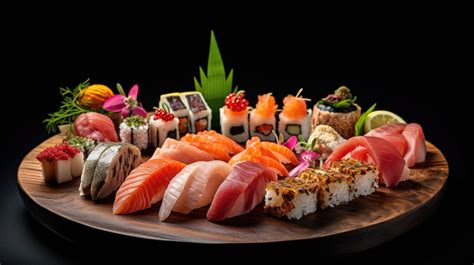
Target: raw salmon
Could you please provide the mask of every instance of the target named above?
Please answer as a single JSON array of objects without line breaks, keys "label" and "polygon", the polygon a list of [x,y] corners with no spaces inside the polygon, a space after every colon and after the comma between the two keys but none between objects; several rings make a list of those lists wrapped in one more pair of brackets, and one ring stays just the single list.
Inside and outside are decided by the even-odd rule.
[{"label": "raw salmon", "polygon": [[306,117],[307,113],[307,105],[305,99],[301,97],[296,97],[292,95],[289,95],[284,98],[283,102],[283,106],[282,115],[283,115],[289,118],[298,119],[303,119]]},{"label": "raw salmon", "polygon": [[245,161],[252,161],[266,166],[270,168],[275,171],[275,173],[281,176],[288,176],[288,171],[282,163],[278,161],[278,159],[272,151],[266,148],[262,147],[260,142],[249,145],[245,150],[231,158],[228,163],[232,166],[234,166],[239,163]]},{"label": "raw salmon", "polygon": [[202,162],[197,162],[187,166],[177,175],[172,179],[167,188],[164,195],[159,214],[160,221],[166,220],[172,211],[187,214],[194,209],[196,209],[210,204],[218,188],[232,170],[232,167],[223,161],[215,160],[216,161]]},{"label": "raw salmon", "polygon": [[120,187],[116,194],[113,209],[113,214],[126,214],[149,208],[155,203],[161,200],[166,189],[171,179],[177,175],[186,165],[183,163],[177,161],[166,159],[151,159],[141,165],[133,170]]},{"label": "raw salmon", "polygon": [[265,193],[265,188],[266,184],[277,179],[276,174],[271,170],[263,165],[248,161],[237,164],[218,189],[207,213],[208,220],[213,221],[221,221],[225,219],[245,214],[249,212],[259,204],[263,200]]},{"label": "raw salmon", "polygon": [[203,139],[197,135],[192,134],[188,134],[180,140],[188,143],[196,147],[201,150],[206,152],[211,155],[214,159],[221,160],[226,162],[230,160],[230,157],[224,145],[219,143],[212,143],[201,140]]},{"label": "raw salmon", "polygon": [[228,137],[218,133],[216,131],[212,130],[206,130],[208,131],[204,131],[198,132],[198,135],[205,135],[213,138],[222,143],[222,144],[227,146],[233,152],[228,152],[231,154],[236,154],[242,151],[244,148],[232,139]]},{"label": "raw salmon", "polygon": [[275,116],[275,112],[278,107],[276,103],[275,99],[270,93],[268,94],[262,95],[258,95],[258,103],[256,104],[256,108],[253,110],[257,115],[262,116],[267,118]]},{"label": "raw salmon", "polygon": [[167,138],[163,144],[161,148],[157,148],[153,154],[152,159],[157,158],[163,158],[175,160],[186,164],[190,164],[199,161],[210,161],[214,158],[209,154],[188,143],[176,140],[171,138]]}]

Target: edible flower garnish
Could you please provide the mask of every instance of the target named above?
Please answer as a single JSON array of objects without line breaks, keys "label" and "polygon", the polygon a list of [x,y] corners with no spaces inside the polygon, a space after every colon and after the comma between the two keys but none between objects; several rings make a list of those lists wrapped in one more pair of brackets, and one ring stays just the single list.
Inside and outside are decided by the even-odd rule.
[{"label": "edible flower garnish", "polygon": [[117,83],[117,89],[120,94],[111,97],[104,103],[103,108],[108,111],[113,112],[121,112],[123,117],[127,117],[133,113],[134,114],[139,116],[146,117],[147,116],[147,112],[137,100],[139,89],[138,85],[134,85],[130,90],[127,97],[121,85]]},{"label": "edible flower garnish", "polygon": [[315,167],[315,163],[316,161],[320,156],[320,154],[312,151],[304,151],[300,153],[299,157],[299,161],[300,163],[294,169],[289,172],[289,176],[291,177],[295,177],[299,175],[302,171],[310,167]]}]

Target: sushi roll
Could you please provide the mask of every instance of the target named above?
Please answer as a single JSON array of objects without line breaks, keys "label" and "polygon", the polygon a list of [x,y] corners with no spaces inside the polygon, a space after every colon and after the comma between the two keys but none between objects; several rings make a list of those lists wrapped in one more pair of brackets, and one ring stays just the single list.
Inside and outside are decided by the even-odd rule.
[{"label": "sushi roll", "polygon": [[333,171],[352,176],[354,179],[354,188],[351,194],[351,199],[359,198],[357,197],[361,196],[368,195],[374,192],[377,187],[378,189],[378,179],[379,171],[374,164],[364,163],[354,159],[346,159],[344,160],[332,162],[329,171]]},{"label": "sushi roll", "polygon": [[206,130],[210,130],[211,126],[212,112],[207,103],[200,92],[192,91],[194,92],[185,92],[180,94],[181,99],[189,111],[189,116],[190,128],[191,132],[195,133]]},{"label": "sushi roll", "polygon": [[170,107],[170,111],[174,116],[178,118],[179,122],[178,129],[179,135],[183,136],[190,132],[191,128],[190,119],[190,112],[183,102],[182,98],[180,97],[180,93],[170,93],[161,95],[159,105],[162,108],[164,108],[164,105],[168,105]]},{"label": "sushi roll", "polygon": [[220,120],[221,132],[223,135],[233,139],[234,140],[239,143],[245,143],[249,138],[249,122],[248,101],[244,98],[245,96],[244,91],[238,91],[240,92],[230,94],[226,97],[225,102],[225,106],[220,109]]},{"label": "sushi roll", "polygon": [[275,137],[272,131],[276,131],[276,121],[275,112],[278,107],[273,96],[269,93],[267,94],[258,96],[258,102],[255,109],[250,112],[250,137],[257,136],[262,140],[269,141],[275,141]]},{"label": "sushi roll", "polygon": [[59,184],[73,180],[73,178],[81,176],[84,165],[84,154],[76,147],[71,146],[67,142],[41,151],[37,156],[37,160],[41,162],[42,173],[46,183],[55,183]]},{"label": "sushi roll", "polygon": [[344,86],[340,86],[335,92],[320,100],[314,105],[313,112],[313,116],[311,122],[312,129],[321,124],[330,126],[336,130],[341,136],[347,139],[355,135],[355,126],[361,114],[361,108],[355,102],[357,97],[353,97],[350,90]]},{"label": "sushi roll", "polygon": [[318,193],[319,187],[317,181],[310,181],[297,178],[287,178],[282,180],[269,182],[266,187],[265,202],[264,208],[266,212],[274,216],[279,217],[285,216],[289,219],[299,219],[308,214],[315,212],[317,209]]},{"label": "sushi roll", "polygon": [[161,147],[167,138],[172,138],[178,140],[180,139],[179,128],[179,119],[175,117],[172,113],[161,108],[156,109],[154,115],[151,115],[149,119],[149,135],[150,141],[154,148]]},{"label": "sushi roll", "polygon": [[308,140],[310,133],[311,128],[310,123],[312,113],[311,109],[307,109],[306,101],[309,100],[304,98],[300,96],[302,89],[300,89],[296,96],[290,95],[286,96],[283,101],[283,109],[279,116],[279,122],[278,129],[281,134],[283,134],[285,141],[292,136],[297,136],[301,135],[306,140]]},{"label": "sushi roll", "polygon": [[148,131],[149,125],[144,117],[138,116],[133,115],[126,118],[122,122],[119,127],[120,131],[119,135],[122,143],[127,143],[135,145],[141,150],[148,148],[149,138]]}]

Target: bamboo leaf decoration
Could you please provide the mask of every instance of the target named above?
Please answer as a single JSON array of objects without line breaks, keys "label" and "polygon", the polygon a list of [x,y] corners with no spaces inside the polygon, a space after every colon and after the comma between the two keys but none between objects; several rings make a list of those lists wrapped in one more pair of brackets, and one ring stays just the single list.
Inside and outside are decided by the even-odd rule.
[{"label": "bamboo leaf decoration", "polygon": [[233,72],[232,68],[226,79],[226,75],[224,65],[218,46],[213,30],[211,31],[211,35],[209,55],[207,69],[207,75],[204,71],[202,67],[199,67],[199,71],[200,83],[196,77],[194,77],[194,82],[196,90],[202,93],[208,104],[212,110],[212,126],[216,129],[219,125],[219,109],[224,103],[225,97],[232,92]]}]

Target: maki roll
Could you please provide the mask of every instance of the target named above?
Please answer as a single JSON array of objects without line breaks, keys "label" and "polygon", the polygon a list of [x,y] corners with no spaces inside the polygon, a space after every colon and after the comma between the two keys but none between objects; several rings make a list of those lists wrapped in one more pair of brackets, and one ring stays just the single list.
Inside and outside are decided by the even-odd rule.
[{"label": "maki roll", "polygon": [[164,142],[167,138],[171,138],[179,140],[180,139],[179,128],[179,119],[177,118],[171,113],[164,109],[160,108],[156,109],[154,115],[151,115],[149,119],[149,124],[150,128],[149,133],[150,141],[154,148],[161,147]]},{"label": "maki roll", "polygon": [[243,143],[249,139],[248,101],[243,97],[245,96],[244,91],[238,91],[240,92],[230,94],[226,97],[225,102],[225,106],[220,109],[220,117],[221,133],[226,136],[234,140],[239,143]]},{"label": "maki roll", "polygon": [[211,126],[212,112],[207,103],[200,92],[192,91],[194,92],[185,92],[180,94],[181,99],[184,103],[186,107],[189,111],[189,116],[190,128],[191,132],[195,133],[206,130],[210,130]]},{"label": "maki roll", "polygon": [[119,128],[120,132],[119,134],[122,143],[127,143],[132,144],[136,146],[141,150],[147,149],[149,140],[148,134],[148,130],[149,126],[145,117],[133,115],[128,117],[124,119]]},{"label": "maki roll", "polygon": [[269,93],[267,94],[258,96],[258,102],[255,109],[250,112],[250,137],[257,136],[262,140],[269,141],[274,141],[275,137],[272,131],[276,131],[276,121],[275,112],[278,107],[273,96]]},{"label": "maki roll", "polygon": [[164,105],[168,105],[170,107],[170,111],[174,116],[178,118],[179,122],[178,129],[180,135],[184,135],[190,132],[191,127],[190,120],[190,112],[183,102],[182,98],[180,97],[180,93],[170,93],[161,95],[160,100],[159,106],[164,109]]},{"label": "maki roll", "polygon": [[361,108],[355,102],[357,97],[353,97],[349,88],[341,85],[335,92],[320,100],[314,105],[313,111],[313,115],[311,123],[312,129],[321,124],[330,126],[336,130],[341,136],[347,139],[355,135],[355,126],[361,114]]},{"label": "maki roll", "polygon": [[41,162],[42,174],[46,183],[55,183],[59,184],[73,180],[73,178],[81,176],[84,165],[84,156],[79,148],[72,146],[67,143],[64,143],[53,147],[46,148],[37,155],[37,160]]},{"label": "maki roll", "polygon": [[286,96],[283,101],[283,109],[279,116],[279,123],[278,128],[279,132],[283,135],[285,140],[286,140],[292,136],[297,136],[301,135],[307,141],[310,134],[310,129],[311,109],[307,109],[306,101],[310,99],[306,99],[300,96],[303,89],[300,89],[296,96],[290,95]]}]

